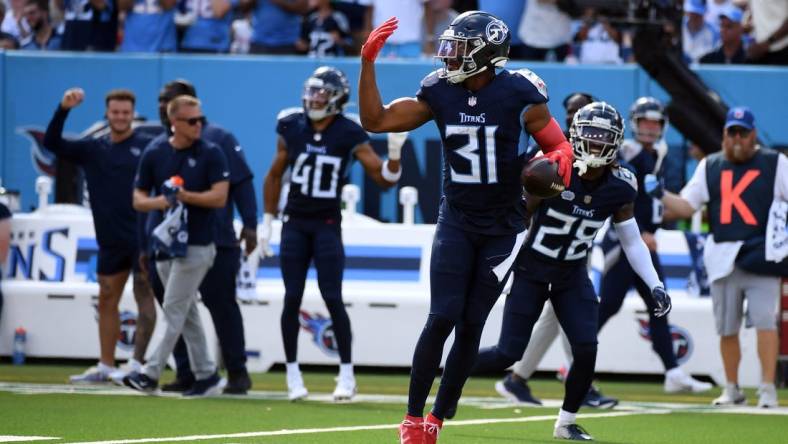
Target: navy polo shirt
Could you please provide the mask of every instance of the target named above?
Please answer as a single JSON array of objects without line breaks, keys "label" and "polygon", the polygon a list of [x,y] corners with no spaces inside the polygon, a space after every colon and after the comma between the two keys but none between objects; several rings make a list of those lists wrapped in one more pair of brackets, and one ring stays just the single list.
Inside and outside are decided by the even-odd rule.
[{"label": "navy polo shirt", "polygon": [[[216,145],[201,139],[195,142],[191,147],[183,149],[175,149],[166,138],[162,137],[154,140],[143,153],[136,178],[135,187],[144,191],[153,191],[154,195],[158,195],[164,182],[176,174],[183,178],[185,190],[196,192],[208,191],[216,182],[229,181],[230,174],[226,157]],[[188,212],[188,223],[189,245],[207,245],[214,242],[217,226],[217,210],[210,208],[186,205]]]}]

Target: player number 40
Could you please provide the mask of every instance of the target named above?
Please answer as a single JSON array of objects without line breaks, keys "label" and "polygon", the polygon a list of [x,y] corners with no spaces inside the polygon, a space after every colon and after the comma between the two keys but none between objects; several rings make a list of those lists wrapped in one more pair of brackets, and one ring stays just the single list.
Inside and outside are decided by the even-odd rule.
[{"label": "player number 40", "polygon": [[[301,194],[315,198],[335,198],[337,194],[338,176],[342,160],[340,157],[316,154],[314,164],[314,174],[313,171],[313,166],[304,164],[311,154],[307,153],[301,153],[296,160],[292,170],[291,181],[295,184],[299,184]],[[324,170],[326,166],[330,167],[330,181],[327,189],[322,189],[321,186]]]},{"label": "player number 40", "polygon": [[466,159],[470,162],[470,173],[458,173],[450,162],[451,174],[451,180],[456,183],[475,184],[483,183],[481,175],[479,145],[479,140],[482,136],[482,132],[485,139],[485,152],[487,171],[487,184],[497,184],[496,156],[495,143],[495,132],[499,126],[479,126],[457,125],[447,125],[445,131],[445,138],[455,135],[464,135],[468,137],[468,142],[464,145],[453,152]]}]

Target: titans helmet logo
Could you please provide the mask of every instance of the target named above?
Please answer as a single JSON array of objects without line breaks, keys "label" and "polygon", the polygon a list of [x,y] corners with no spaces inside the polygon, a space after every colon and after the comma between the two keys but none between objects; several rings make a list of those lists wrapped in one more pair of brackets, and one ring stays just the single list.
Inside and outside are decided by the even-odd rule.
[{"label": "titans helmet logo", "polygon": [[509,32],[508,26],[504,22],[500,20],[492,20],[486,27],[486,36],[488,41],[494,44],[500,44],[504,42]]},{"label": "titans helmet logo", "polygon": [[327,355],[334,357],[338,355],[338,347],[333,328],[331,319],[326,317],[321,314],[317,313],[312,314],[302,309],[299,313],[299,321],[302,328],[312,334],[312,341],[319,349]]},{"label": "titans helmet logo", "polygon": [[[676,356],[678,365],[681,365],[687,362],[691,356],[693,349],[693,343],[691,335],[686,329],[673,325],[669,325],[669,329],[673,346],[674,352]],[[646,340],[651,340],[650,327],[649,321],[645,319],[638,319],[639,325],[639,333],[642,338]]]}]

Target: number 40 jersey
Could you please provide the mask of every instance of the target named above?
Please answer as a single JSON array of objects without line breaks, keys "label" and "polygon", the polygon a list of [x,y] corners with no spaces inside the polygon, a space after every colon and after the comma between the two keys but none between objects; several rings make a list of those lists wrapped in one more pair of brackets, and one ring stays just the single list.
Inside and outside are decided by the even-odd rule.
[{"label": "number 40 jersey", "polygon": [[284,213],[288,215],[319,218],[339,218],[341,207],[341,190],[346,182],[350,164],[354,158],[354,149],[369,140],[368,134],[361,126],[341,114],[336,115],[333,122],[322,132],[318,133],[313,128],[309,119],[300,108],[292,108],[279,113],[276,131],[285,141],[287,148],[289,165],[291,172],[288,198]]},{"label": "number 40 jersey", "polygon": [[607,172],[595,183],[583,180],[574,168],[570,187],[557,196],[542,201],[532,217],[532,222],[521,259],[525,259],[530,265],[525,267],[546,276],[550,274],[548,268],[558,266],[562,267],[585,265],[588,253],[592,246],[597,233],[607,219],[625,205],[633,203],[637,195],[637,180],[631,171],[622,167],[609,167]]}]

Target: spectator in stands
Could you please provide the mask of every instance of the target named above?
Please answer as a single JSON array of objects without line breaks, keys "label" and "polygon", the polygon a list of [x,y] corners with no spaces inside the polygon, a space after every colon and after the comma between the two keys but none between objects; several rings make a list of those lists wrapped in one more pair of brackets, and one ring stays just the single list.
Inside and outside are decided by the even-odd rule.
[{"label": "spectator in stands", "polygon": [[21,42],[21,49],[28,50],[60,50],[62,37],[50,23],[49,18],[49,5],[48,0],[27,0],[24,11],[24,15],[31,28],[32,32],[26,39]]},{"label": "spectator in stands", "polygon": [[121,10],[126,12],[125,28],[120,50],[124,52],[175,52],[177,48],[176,31],[174,19],[176,0],[118,0],[118,5]]},{"label": "spectator in stands", "polygon": [[788,65],[788,0],[751,0],[751,7],[753,20],[755,43],[751,44],[748,49],[749,58],[755,63],[777,65]]},{"label": "spectator in stands", "polygon": [[547,61],[564,61],[569,52],[572,37],[571,26],[571,16],[557,7],[557,0],[530,0],[527,4],[519,25],[518,33],[525,46],[523,56],[524,60]]},{"label": "spectator in stands", "polygon": [[[767,260],[770,248],[767,227],[774,202],[788,202],[788,157],[770,149],[758,147],[754,115],[748,108],[731,108],[727,114],[721,151],[710,155],[701,160],[692,178],[678,195],[665,191],[662,201],[665,205],[667,216],[670,212],[680,218],[689,218],[704,205],[707,205],[711,231],[704,248],[704,259],[711,288],[713,308],[726,380],[721,396],[713,401],[713,405],[742,405],[746,403],[744,392],[738,387],[738,370],[741,358],[739,335],[742,319],[746,317],[746,325],[756,327],[762,376],[757,407],[769,408],[778,407],[777,393],[774,385],[778,348],[777,322],[781,282],[780,276],[788,276],[788,261],[783,257],[781,263]],[[744,299],[747,299],[747,311],[743,310]],[[773,259],[780,260],[779,253]]]},{"label": "spectator in stands", "polygon": [[180,45],[181,49],[186,52],[211,53],[227,53],[230,48],[230,35],[232,16],[232,8],[239,0],[192,0],[187,2],[188,13],[195,15],[196,19],[186,30]]},{"label": "spectator in stands", "polygon": [[430,14],[425,14],[425,19],[423,32],[424,38],[423,53],[429,56],[435,54],[436,50],[435,43],[443,32],[459,14],[452,7],[453,0],[426,0],[425,8],[432,10]]},{"label": "spectator in stands", "polygon": [[387,58],[416,58],[421,56],[423,48],[423,30],[426,23],[430,23],[431,18],[425,16],[432,13],[431,9],[426,7],[427,0],[402,0],[398,1],[382,0],[371,0],[372,17],[371,28],[379,26],[390,17],[396,16],[398,20],[398,26],[397,31],[389,37],[381,51],[378,57]]},{"label": "spectator in stands", "polygon": [[153,296],[138,262],[137,215],[132,206],[131,196],[134,178],[142,151],[152,138],[134,129],[132,124],[136,99],[133,93],[127,90],[114,90],[107,94],[105,115],[109,125],[109,133],[101,137],[69,140],[62,137],[65,121],[72,109],[80,105],[84,99],[84,91],[80,88],[72,88],[65,92],[46,130],[43,145],[57,156],[75,163],[83,168],[91,200],[91,211],[98,249],[96,272],[99,288],[97,312],[99,331],[100,359],[98,365],[70,378],[72,383],[108,383],[115,372],[115,352],[120,323],[119,305],[128,277],[133,274],[133,290],[138,311],[134,356],[129,365],[139,367],[144,359],[147,346],[154,329],[156,314]]},{"label": "spectator in stands", "polygon": [[720,11],[720,34],[721,44],[716,50],[707,54],[700,58],[700,63],[729,64],[742,64],[747,63],[747,59],[742,36],[742,12],[735,5]]},{"label": "spectator in stands", "polygon": [[[205,396],[217,394],[221,391],[221,381],[214,361],[210,355],[198,308],[198,287],[216,258],[215,233],[217,225],[217,210],[224,207],[228,199],[229,179],[228,161],[219,147],[202,139],[201,134],[205,119],[198,99],[188,96],[179,96],[168,103],[167,114],[172,130],[172,136],[156,138],[146,149],[140,161],[133,197],[134,208],[141,212],[173,210],[159,226],[164,233],[177,232],[159,252],[165,258],[157,262],[157,272],[164,286],[163,309],[165,320],[164,334],[142,371],[127,376],[122,380],[129,388],[148,393],[157,391],[159,379],[181,333],[188,346],[190,361],[196,380],[183,396]],[[175,176],[180,177],[180,183],[170,180]]]},{"label": "spectator in stands", "polygon": [[304,18],[301,27],[301,35],[296,44],[298,51],[306,53],[311,57],[342,56],[345,52],[345,48],[351,44],[349,23],[344,14],[334,10],[330,0],[313,0],[309,2],[314,8],[311,13]]},{"label": "spectator in stands", "polygon": [[253,33],[251,3],[245,3],[238,7],[238,14],[231,24],[231,32],[232,40],[230,48],[231,53],[245,54],[249,53]]},{"label": "spectator in stands", "polygon": [[86,50],[99,51],[114,51],[117,43],[118,21],[118,11],[116,0],[56,0],[61,3],[64,14],[64,29],[61,50],[82,51]]},{"label": "spectator in stands", "polygon": [[692,63],[697,63],[702,56],[712,51],[716,48],[719,38],[718,34],[714,27],[704,20],[704,15],[706,11],[704,0],[685,0],[684,5],[684,19],[682,29],[682,46],[685,59]]},{"label": "spectator in stands", "polygon": [[715,29],[719,33],[721,24],[720,19],[722,12],[732,6],[733,6],[732,0],[705,0],[706,7],[706,11],[704,15],[704,20],[715,28]]},{"label": "spectator in stands", "polygon": [[11,10],[7,11],[5,0],[0,0],[0,10],[5,13],[0,15],[0,33],[9,34],[18,41],[26,37],[30,34],[30,28],[24,17],[24,12],[25,0],[9,0]]},{"label": "spectator in stands", "polygon": [[[527,0],[512,0],[508,1],[492,0],[478,0],[478,9],[489,13],[499,18],[506,23],[511,31],[511,40],[509,56],[510,59],[523,59],[525,49],[521,38],[518,31],[523,14],[524,8],[527,4]],[[455,1],[455,9],[457,9],[457,1]]]},{"label": "spectator in stands", "polygon": [[[2,279],[2,277],[5,273],[5,266],[10,246],[11,225],[10,220],[12,216],[7,206],[2,202],[0,202],[0,284]],[[0,285],[0,319],[2,315],[3,297],[2,290],[2,286]]]},{"label": "spectator in stands", "polygon": [[[0,49],[11,50],[19,48],[18,42],[13,35],[3,31],[0,31]],[[0,23],[4,22],[4,18],[6,17],[6,6],[4,2],[0,0]]]},{"label": "spectator in stands", "polygon": [[[365,32],[365,23],[371,23],[371,7],[370,9],[371,0],[333,0],[333,5],[336,10],[343,13],[348,20],[352,40],[352,44],[348,50],[347,55],[358,55],[361,47],[367,36]],[[370,31],[367,28],[366,32]]]},{"label": "spectator in stands", "polygon": [[611,24],[605,16],[600,16],[594,8],[586,8],[583,15],[581,25],[574,38],[580,49],[579,60],[582,63],[606,63],[619,64],[622,62],[620,54],[621,32]]},{"label": "spectator in stands", "polygon": [[[250,47],[250,52],[254,54],[268,54],[277,55],[297,53],[296,44],[299,38],[302,16],[309,12],[309,0],[256,0],[257,5],[252,23],[254,30]],[[255,0],[241,0],[241,5],[254,1]]]}]

